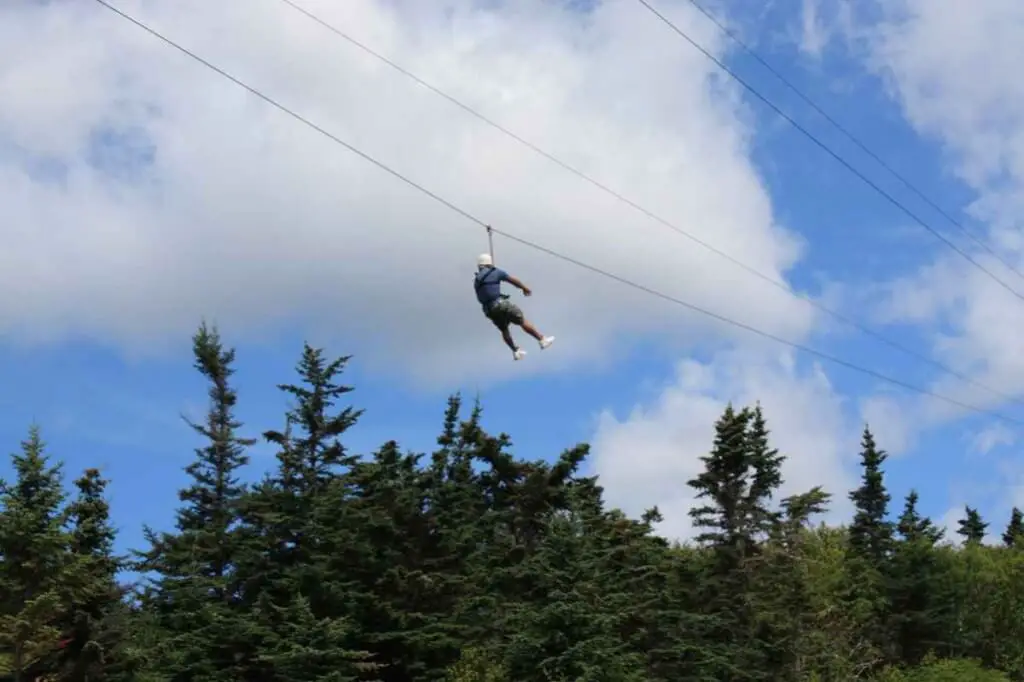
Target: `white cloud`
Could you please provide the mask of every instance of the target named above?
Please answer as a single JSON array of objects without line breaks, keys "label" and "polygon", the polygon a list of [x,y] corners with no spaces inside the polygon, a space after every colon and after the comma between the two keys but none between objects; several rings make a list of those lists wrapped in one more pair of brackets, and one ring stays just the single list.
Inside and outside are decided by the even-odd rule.
[{"label": "white cloud", "polygon": [[[512,364],[498,336],[476,307],[469,284],[476,255],[487,247],[484,232],[93,3],[7,3],[0,11],[0,43],[19,58],[0,63],[0,194],[6,238],[0,253],[0,332],[29,343],[88,337],[133,351],[185,339],[202,314],[214,318],[231,333],[267,333],[293,322],[320,338],[344,336],[345,350],[423,380],[482,380],[600,360],[624,340],[658,332],[684,345],[722,333],[697,316],[505,241],[496,242],[498,259],[537,291],[524,308],[542,330],[560,337],[555,350]],[[802,244],[773,221],[769,197],[749,158],[749,118],[730,83],[710,85],[711,63],[630,3],[603,2],[587,17],[541,0],[482,6],[469,0],[439,4],[304,0],[304,6],[490,116],[738,258],[780,279],[799,257]],[[495,226],[781,335],[799,339],[813,324],[812,309],[718,259],[561,170],[359,51],[276,0],[155,3],[121,0],[117,6]],[[670,15],[719,53],[721,36],[682,2]]]},{"label": "white cloud", "polygon": [[[976,193],[977,199],[967,210],[986,230],[968,226],[1017,269],[1024,270],[1024,238],[1019,217],[1024,206],[1024,86],[1017,75],[1024,56],[1024,5],[1010,0],[984,0],[968,5],[950,0],[903,0],[877,3],[881,18],[857,25],[871,67],[883,77],[911,125],[921,133],[937,140],[945,150],[950,171]],[[932,325],[935,356],[945,363],[1006,395],[1024,395],[1024,356],[1020,352],[1020,330],[1024,324],[1024,303],[954,253],[945,250],[915,273],[901,278],[888,288],[883,306],[885,318]],[[983,407],[999,407],[1006,399],[947,377],[936,383],[936,389]],[[1024,280],[976,247],[972,257],[1020,292],[1024,292]],[[945,418],[957,412],[942,408]]]},{"label": "white cloud", "polygon": [[829,40],[829,32],[820,16],[821,6],[820,0],[802,0],[801,9],[801,31],[799,45],[804,53],[815,58],[820,58]]},{"label": "white cloud", "polygon": [[854,40],[856,36],[856,24],[854,23],[856,4],[850,0],[801,0],[797,18],[798,25],[789,33],[794,34],[796,45],[804,55],[814,60],[820,60],[832,41],[836,39]]},{"label": "white cloud", "polygon": [[972,450],[975,454],[985,455],[1002,446],[1011,446],[1015,444],[1017,440],[1016,434],[1002,423],[993,423],[985,427],[975,434],[971,440]]},{"label": "white cloud", "polygon": [[860,413],[863,421],[869,426],[877,444],[891,456],[897,456],[912,450],[917,434],[916,427],[920,425],[910,420],[903,404],[907,400],[892,394],[876,394],[860,400]]},{"label": "white cloud", "polygon": [[943,538],[944,542],[954,546],[958,546],[962,545],[962,538],[957,533],[959,522],[964,516],[964,504],[952,505],[936,522],[936,526],[944,530],[944,534]]},{"label": "white cloud", "polygon": [[666,518],[658,531],[672,538],[684,539],[694,536],[687,513],[695,501],[687,482],[704,470],[700,458],[711,450],[715,423],[730,400],[738,407],[760,401],[772,433],[773,445],[788,457],[783,470],[785,479],[781,496],[805,491],[819,484],[833,495],[828,521],[847,521],[851,508],[846,494],[855,484],[850,472],[855,466],[858,449],[858,428],[844,421],[842,402],[819,367],[805,372],[798,370],[791,354],[744,351],[723,351],[706,364],[690,360],[679,363],[677,380],[649,405],[636,407],[625,419],[602,413],[593,442],[593,466],[601,478],[609,503],[636,515],[656,503]]},{"label": "white cloud", "polygon": [[[1024,54],[1024,6],[1011,0],[981,0],[968,6],[951,0],[902,0],[868,3],[833,0],[818,8],[820,14],[836,15],[831,36],[842,38],[885,85],[909,123],[918,133],[937,142],[944,154],[944,170],[974,191],[976,199],[967,207],[949,205],[946,197],[930,197],[954,215],[962,208],[969,217],[960,221],[1000,256],[996,258],[967,239],[933,212],[923,214],[985,268],[1023,294],[1024,280],[1000,262],[1000,258],[1024,273],[1024,234],[1019,217],[1024,206],[1024,88],[1016,74]],[[935,392],[977,407],[1017,417],[1024,390],[1024,356],[1020,352],[1020,330],[1024,325],[1024,302],[951,250],[939,250],[915,270],[865,288],[877,323],[917,325],[935,359],[975,382],[965,382],[948,374],[937,374],[930,387]],[[899,414],[910,438],[928,428],[966,415],[967,410],[928,397],[884,396],[890,414]],[[970,447],[990,447],[983,436]]]},{"label": "white cloud", "polygon": [[962,540],[956,533],[960,520],[964,518],[966,505],[978,510],[987,526],[984,544],[1000,544],[1013,508],[1024,508],[1024,469],[1018,452],[1012,451],[1005,455],[991,458],[985,465],[985,471],[990,475],[987,481],[962,477],[951,483],[950,498],[958,502],[951,506],[938,523],[947,529],[946,537],[956,544],[961,544]]}]

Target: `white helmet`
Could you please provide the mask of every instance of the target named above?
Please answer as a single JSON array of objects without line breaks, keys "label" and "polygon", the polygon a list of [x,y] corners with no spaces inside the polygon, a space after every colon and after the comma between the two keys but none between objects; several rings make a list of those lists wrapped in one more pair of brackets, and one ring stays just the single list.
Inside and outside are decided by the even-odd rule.
[{"label": "white helmet", "polygon": [[478,268],[483,267],[488,267],[493,265],[492,259],[489,253],[484,253],[479,256],[477,261],[478,265]]}]

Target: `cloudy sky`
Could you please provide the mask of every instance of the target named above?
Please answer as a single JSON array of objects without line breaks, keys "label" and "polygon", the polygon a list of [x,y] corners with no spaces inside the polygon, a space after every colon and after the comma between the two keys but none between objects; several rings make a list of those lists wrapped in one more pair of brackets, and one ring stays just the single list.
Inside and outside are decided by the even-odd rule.
[{"label": "cloudy sky", "polygon": [[[498,236],[496,259],[536,291],[524,309],[557,344],[516,364],[476,305],[469,285],[476,255],[488,247],[482,228],[273,107],[92,0],[17,1],[0,6],[0,291],[0,437],[13,450],[33,420],[71,473],[98,464],[113,478],[114,508],[124,547],[138,543],[140,522],[167,525],[195,440],[178,415],[202,412],[205,388],[190,369],[189,338],[202,316],[216,322],[238,353],[242,416],[253,433],[278,426],[284,403],[274,384],[289,380],[303,340],[355,357],[348,377],[366,414],[349,443],[364,452],[393,437],[415,450],[430,449],[448,393],[482,396],[489,428],[511,432],[521,455],[546,459],[578,441],[589,441],[610,501],[634,513],[657,503],[667,516],[662,532],[685,539],[692,478],[725,402],[762,403],[786,462],[787,493],[821,484],[836,495],[832,519],[845,519],[865,421],[892,456],[888,469],[894,507],[915,486],[928,514],[953,521],[966,502],[979,507],[998,534],[1014,504],[1024,506],[1024,470],[1017,457],[1024,356],[1017,351],[1024,307],[1024,273],[1024,88],[1014,68],[1024,60],[1024,4],[1012,0],[775,1],[751,13],[749,3],[723,1],[706,5],[731,30],[928,198],[911,191],[824,119],[685,0],[653,1],[679,28],[971,259],[974,264],[856,177],[634,0],[475,2],[471,0],[294,0],[303,8],[517,135],[643,207],[639,212],[393,69],[280,0],[109,0],[121,10],[486,223],[652,289],[855,365],[1004,416],[980,415],[726,325]],[[271,451],[256,448],[253,474],[273,464]],[[822,312],[829,309],[876,332],[872,337]]]}]

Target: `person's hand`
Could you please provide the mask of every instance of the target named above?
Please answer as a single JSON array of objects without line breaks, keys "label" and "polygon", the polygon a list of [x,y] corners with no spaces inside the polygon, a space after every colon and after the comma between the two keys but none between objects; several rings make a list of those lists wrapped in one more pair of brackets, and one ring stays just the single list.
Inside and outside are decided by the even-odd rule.
[{"label": "person's hand", "polygon": [[530,297],[532,294],[532,290],[528,287],[524,287],[522,292],[525,297]]}]

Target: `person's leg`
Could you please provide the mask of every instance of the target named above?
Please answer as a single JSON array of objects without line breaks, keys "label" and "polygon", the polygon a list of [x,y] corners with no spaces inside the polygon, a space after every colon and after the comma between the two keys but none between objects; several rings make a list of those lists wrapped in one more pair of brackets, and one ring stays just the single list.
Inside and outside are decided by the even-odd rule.
[{"label": "person's leg", "polygon": [[511,334],[510,327],[507,325],[498,328],[502,337],[507,346],[514,352],[518,350],[518,348]]},{"label": "person's leg", "polygon": [[512,306],[510,313],[511,321],[519,326],[539,343],[541,349],[547,349],[553,342],[555,337],[544,336],[533,324],[526,320],[521,310],[516,306]]},{"label": "person's leg", "polygon": [[519,349],[511,333],[510,326],[511,322],[508,309],[500,303],[487,312],[487,316],[498,329],[504,342],[513,352],[517,357],[521,356],[523,352]]},{"label": "person's leg", "polygon": [[525,320],[522,310],[516,305],[506,301],[504,302],[503,311],[507,316],[509,322],[520,327],[536,340],[540,341],[543,337],[537,329],[532,324]]},{"label": "person's leg", "polygon": [[518,325],[528,334],[538,341],[540,341],[544,338],[542,334],[527,320],[523,319]]}]

